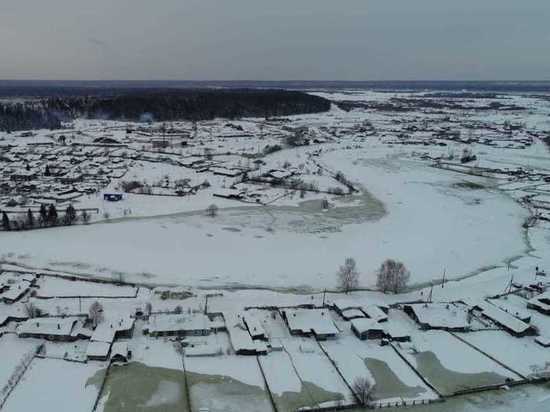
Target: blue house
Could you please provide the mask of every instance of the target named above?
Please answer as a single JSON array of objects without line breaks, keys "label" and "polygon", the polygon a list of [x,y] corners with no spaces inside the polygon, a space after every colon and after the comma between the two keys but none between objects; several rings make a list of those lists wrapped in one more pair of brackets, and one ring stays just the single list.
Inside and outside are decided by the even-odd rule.
[{"label": "blue house", "polygon": [[113,202],[120,201],[123,199],[123,195],[120,193],[105,193],[104,196],[104,200]]}]

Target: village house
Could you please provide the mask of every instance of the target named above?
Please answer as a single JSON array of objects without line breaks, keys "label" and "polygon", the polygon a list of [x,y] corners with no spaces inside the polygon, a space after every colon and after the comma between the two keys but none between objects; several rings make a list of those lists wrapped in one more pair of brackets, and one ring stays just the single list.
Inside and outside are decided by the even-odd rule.
[{"label": "village house", "polygon": [[385,334],[384,326],[374,320],[365,318],[357,318],[351,320],[351,329],[354,334],[361,340],[372,339],[379,339],[384,338]]},{"label": "village house", "polygon": [[257,317],[250,313],[243,314],[243,321],[247,328],[252,339],[257,339],[265,341],[268,341],[268,337],[266,332],[261,323]]},{"label": "village house", "polygon": [[209,335],[211,331],[210,319],[205,315],[201,313],[193,314],[163,314],[153,315],[149,317],[149,323],[144,328],[144,332],[154,337],[167,336],[200,336]]},{"label": "village house", "polygon": [[90,341],[87,347],[86,354],[87,359],[89,360],[106,361],[109,357],[111,349],[111,344],[107,342],[94,341]]},{"label": "village house", "polygon": [[75,327],[79,321],[77,318],[71,317],[73,318],[39,318],[29,319],[17,327],[16,332],[19,338],[40,338],[52,341],[73,341],[77,339],[77,334],[72,332],[77,330]]},{"label": "village house", "polygon": [[470,329],[469,316],[467,311],[464,307],[455,305],[451,303],[420,303],[404,305],[403,309],[414,321],[420,325],[421,329],[427,330],[432,329],[460,332],[464,332]]},{"label": "village house", "polygon": [[536,329],[531,325],[519,319],[488,302],[484,301],[480,301],[473,307],[480,310],[482,316],[490,320],[502,328],[510,334],[516,337],[521,337],[536,334]]},{"label": "village house", "polygon": [[29,170],[30,171],[24,170],[19,170],[10,175],[10,180],[17,182],[26,182],[34,180],[37,178],[37,174],[35,171]]},{"label": "village house", "polygon": [[251,356],[267,354],[268,350],[267,343],[263,340],[258,339],[254,340],[244,322],[243,318],[240,314],[233,312],[224,312],[223,316],[225,320],[226,329],[229,335],[231,344],[236,354],[241,355],[249,355]]},{"label": "village house", "polygon": [[291,334],[297,336],[315,336],[318,340],[323,340],[336,337],[339,333],[331,317],[329,310],[325,309],[284,309],[282,312],[282,316],[286,323]]},{"label": "village house", "polygon": [[532,298],[527,302],[527,308],[533,309],[537,311],[546,315],[550,315],[550,290]]},{"label": "village house", "polygon": [[110,357],[113,362],[120,362],[125,363],[129,361],[132,357],[132,353],[129,349],[128,342],[122,341],[118,341],[113,344],[111,350]]},{"label": "village house", "polygon": [[182,287],[155,287],[153,290],[153,294],[163,300],[170,299],[177,299],[181,300],[193,296],[191,292],[187,289]]}]

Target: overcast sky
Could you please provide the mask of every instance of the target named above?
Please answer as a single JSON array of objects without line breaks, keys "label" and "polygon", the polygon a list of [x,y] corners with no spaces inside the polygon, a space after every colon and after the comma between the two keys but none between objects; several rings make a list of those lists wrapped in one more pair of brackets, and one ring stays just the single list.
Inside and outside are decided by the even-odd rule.
[{"label": "overcast sky", "polygon": [[550,80],[550,0],[156,0],[0,0],[0,79],[9,79],[248,80]]}]

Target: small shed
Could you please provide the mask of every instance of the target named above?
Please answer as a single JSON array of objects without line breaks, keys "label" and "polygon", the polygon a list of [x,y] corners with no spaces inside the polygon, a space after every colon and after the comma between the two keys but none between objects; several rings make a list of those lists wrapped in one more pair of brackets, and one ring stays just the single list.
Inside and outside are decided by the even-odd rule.
[{"label": "small shed", "polygon": [[347,309],[341,312],[341,317],[345,320],[350,320],[360,318],[366,318],[366,316],[360,309],[356,309],[352,308],[351,309]]},{"label": "small shed", "polygon": [[86,353],[87,359],[92,360],[104,361],[108,359],[111,347],[111,344],[106,342],[92,341],[88,345]]},{"label": "small shed", "polygon": [[112,345],[111,352],[111,360],[114,361],[127,363],[131,358],[131,353],[129,350],[127,342],[120,341],[116,342]]},{"label": "small shed", "polygon": [[351,329],[354,334],[361,340],[372,339],[379,339],[383,338],[385,334],[384,328],[381,324],[371,319],[363,318],[351,319]]}]

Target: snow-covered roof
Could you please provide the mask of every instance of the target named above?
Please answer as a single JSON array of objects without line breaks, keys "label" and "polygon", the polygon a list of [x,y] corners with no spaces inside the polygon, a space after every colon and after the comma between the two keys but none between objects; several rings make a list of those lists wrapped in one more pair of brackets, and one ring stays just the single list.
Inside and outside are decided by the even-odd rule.
[{"label": "snow-covered roof", "polygon": [[550,294],[550,290],[532,298],[528,301],[528,305],[537,307],[545,311],[550,311]]},{"label": "snow-covered roof", "polygon": [[35,319],[30,319],[19,325],[17,332],[18,335],[39,335],[62,336],[70,336],[77,319],[75,318],[33,318]]},{"label": "snow-covered roof", "polygon": [[133,327],[134,321],[130,316],[124,316],[117,319],[107,319],[100,323],[96,328],[91,336],[91,340],[94,341],[112,343],[114,340],[116,333],[120,331],[125,331],[129,330]]},{"label": "snow-covered roof", "polygon": [[370,330],[384,330],[382,325],[375,320],[366,318],[358,318],[356,319],[352,319],[351,322],[352,325],[359,334],[364,333]]},{"label": "snow-covered roof", "polygon": [[515,317],[510,314],[487,302],[481,302],[477,304],[482,310],[483,315],[516,334],[523,334],[532,327],[528,324]]},{"label": "snow-covered roof", "polygon": [[467,311],[463,308],[452,304],[440,303],[429,303],[427,304],[422,303],[407,305],[414,313],[419,323],[427,326],[433,328],[460,329],[465,329],[469,327]]},{"label": "snow-covered roof", "polygon": [[245,322],[248,328],[250,335],[254,338],[259,337],[263,337],[267,336],[267,335],[261,323],[258,318],[251,313],[245,313],[243,316]]},{"label": "snow-covered roof", "polygon": [[378,322],[386,321],[388,318],[387,314],[378,306],[376,305],[367,305],[369,306],[365,306],[361,307],[362,311],[370,318],[377,321]]},{"label": "snow-covered roof", "polygon": [[535,341],[539,344],[544,347],[550,347],[550,337],[546,336],[539,336],[535,338]]},{"label": "snow-covered roof", "polygon": [[87,357],[90,358],[94,357],[95,358],[107,358],[108,354],[112,344],[106,342],[92,341],[88,345],[86,352]]},{"label": "snow-covered roof", "polygon": [[164,314],[154,315],[150,317],[148,326],[146,328],[151,333],[182,332],[205,331],[210,331],[211,327],[210,321],[208,317],[201,313],[192,314]]},{"label": "snow-covered roof", "polygon": [[529,322],[531,318],[531,314],[526,308],[524,309],[514,305],[510,304],[506,301],[501,299],[491,299],[490,302],[504,311],[521,320],[525,322]]},{"label": "snow-covered roof", "polygon": [[117,355],[123,357],[127,360],[129,351],[128,342],[122,341],[118,341],[113,344],[111,350],[111,358],[112,358]]},{"label": "snow-covered roof", "polygon": [[343,311],[342,312],[342,316],[345,318],[343,319],[363,318],[367,316],[361,311],[362,310],[357,309],[347,309]]},{"label": "snow-covered roof", "polygon": [[9,286],[9,289],[0,294],[0,299],[4,299],[10,301],[15,301],[20,297],[29,289],[30,285],[29,281],[23,280],[19,280],[19,281]]},{"label": "snow-covered roof", "polygon": [[312,332],[317,335],[337,335],[339,331],[334,324],[329,311],[325,309],[285,309],[284,311],[290,331],[307,334]]}]

